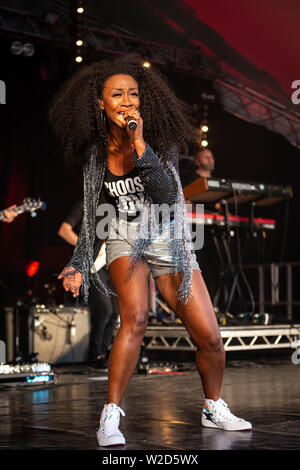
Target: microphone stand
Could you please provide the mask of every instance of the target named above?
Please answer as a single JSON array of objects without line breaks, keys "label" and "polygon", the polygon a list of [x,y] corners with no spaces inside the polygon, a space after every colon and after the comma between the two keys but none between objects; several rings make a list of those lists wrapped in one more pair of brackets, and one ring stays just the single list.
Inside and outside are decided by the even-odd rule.
[{"label": "microphone stand", "polygon": [[256,204],[255,201],[253,201],[251,202],[250,211],[250,223],[249,225],[250,235],[256,238],[257,234],[254,222],[254,208]]},{"label": "microphone stand", "polygon": [[222,199],[220,202],[224,207],[224,217],[226,230],[228,239],[230,239],[229,219],[229,216],[228,203],[226,199]]},{"label": "microphone stand", "polygon": [[227,302],[225,310],[225,315],[228,311],[231,306],[235,290],[237,289],[241,301],[243,298],[241,289],[239,283],[239,277],[241,269],[241,261],[239,258],[237,267],[235,271],[230,252],[229,242],[230,238],[229,217],[228,203],[226,199],[222,199],[221,203],[224,207],[224,217],[226,228],[227,237],[227,241],[223,237],[223,242],[228,261],[228,270],[231,274],[233,279],[233,283],[231,289]]},{"label": "microphone stand", "polygon": [[[223,291],[223,303],[227,302],[226,298],[228,294],[229,286],[231,282],[227,275],[231,274],[232,278],[234,277],[234,269],[230,252],[229,243],[231,235],[230,236],[229,217],[228,204],[226,199],[222,199],[220,202],[224,207],[224,211],[225,231],[221,235],[221,242],[223,245],[224,256],[222,256],[221,248],[218,241],[215,231],[213,231],[213,239],[217,253],[219,258],[220,266],[220,277],[218,286],[217,291],[214,297],[213,302],[213,306],[221,310],[219,305],[221,292]],[[239,293],[240,293],[239,285],[238,287]],[[225,307],[225,314],[227,310]],[[224,310],[225,305],[223,305]]]},{"label": "microphone stand", "polygon": [[18,300],[14,308],[14,361],[16,364],[20,364],[23,360],[23,356],[21,351],[20,350],[20,325],[21,317],[20,319],[21,310],[23,306],[23,302],[20,300]]}]

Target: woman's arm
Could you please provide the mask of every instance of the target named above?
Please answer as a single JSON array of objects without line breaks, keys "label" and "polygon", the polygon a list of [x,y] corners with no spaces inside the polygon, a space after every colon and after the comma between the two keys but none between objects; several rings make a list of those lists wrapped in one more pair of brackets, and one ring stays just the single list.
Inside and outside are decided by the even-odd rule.
[{"label": "woman's arm", "polygon": [[[125,111],[123,116],[126,129],[131,141],[134,145],[135,149],[132,159],[136,167],[138,168],[140,176],[147,192],[154,203],[163,204],[165,203],[171,205],[175,203],[178,191],[177,183],[170,167],[164,166],[152,149],[144,140],[143,133],[143,120],[138,110],[130,108]],[[137,124],[136,128],[132,131],[127,125],[127,121],[129,117],[134,119]]]},{"label": "woman's arm", "polygon": [[165,203],[171,205],[175,203],[178,191],[177,183],[175,177],[170,169],[167,169],[162,163],[149,145],[146,145],[146,148],[144,152],[139,158],[135,151],[132,158],[132,159],[136,167],[138,168],[141,178],[146,190],[150,196],[154,203],[162,204]]}]

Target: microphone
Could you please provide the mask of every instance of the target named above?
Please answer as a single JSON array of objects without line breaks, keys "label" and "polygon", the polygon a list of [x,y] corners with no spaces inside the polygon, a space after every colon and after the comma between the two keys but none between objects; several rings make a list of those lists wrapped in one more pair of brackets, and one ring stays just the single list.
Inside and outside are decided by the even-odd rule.
[{"label": "microphone", "polygon": [[128,128],[132,131],[134,131],[137,127],[137,123],[135,119],[130,117],[127,117],[126,119]]}]

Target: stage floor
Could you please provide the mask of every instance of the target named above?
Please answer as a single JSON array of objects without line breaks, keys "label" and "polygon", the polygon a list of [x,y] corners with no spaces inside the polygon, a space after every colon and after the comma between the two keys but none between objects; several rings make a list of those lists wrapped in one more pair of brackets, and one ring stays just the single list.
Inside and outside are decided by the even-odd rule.
[{"label": "stage floor", "polygon": [[[287,356],[283,359],[267,359],[263,361],[245,360],[228,362],[225,372],[222,396],[228,403],[235,414],[252,422],[254,430],[241,432],[229,432],[202,428],[200,422],[203,394],[199,377],[195,369],[172,375],[168,374],[148,375],[134,374],[122,406],[127,416],[121,419],[121,428],[128,443],[119,450],[235,450],[295,450],[300,448],[300,365],[292,365],[291,357]],[[103,451],[96,445],[95,432],[99,414],[106,397],[107,375],[81,365],[55,368],[57,383],[45,387],[29,386],[0,387],[0,450],[16,450],[29,449],[33,450],[64,449],[69,450],[82,449]]]}]

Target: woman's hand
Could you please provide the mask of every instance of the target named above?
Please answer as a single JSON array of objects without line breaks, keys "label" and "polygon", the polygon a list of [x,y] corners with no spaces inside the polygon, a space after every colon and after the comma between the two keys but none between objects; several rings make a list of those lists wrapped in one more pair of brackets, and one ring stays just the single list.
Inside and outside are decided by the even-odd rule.
[{"label": "woman's hand", "polygon": [[79,291],[82,281],[82,274],[77,270],[76,270],[71,266],[66,266],[60,274],[59,273],[58,279],[64,278],[63,279],[63,286],[66,291],[71,291],[73,295],[73,297],[77,297],[79,295]]},{"label": "woman's hand", "polygon": [[[124,119],[126,123],[126,130],[129,136],[131,141],[134,145],[137,153],[139,157],[144,153],[146,146],[146,144],[143,137],[143,121],[138,110],[134,108],[128,108],[124,113]],[[130,130],[127,124],[129,118],[133,118],[137,123],[137,126],[135,130]]]}]

